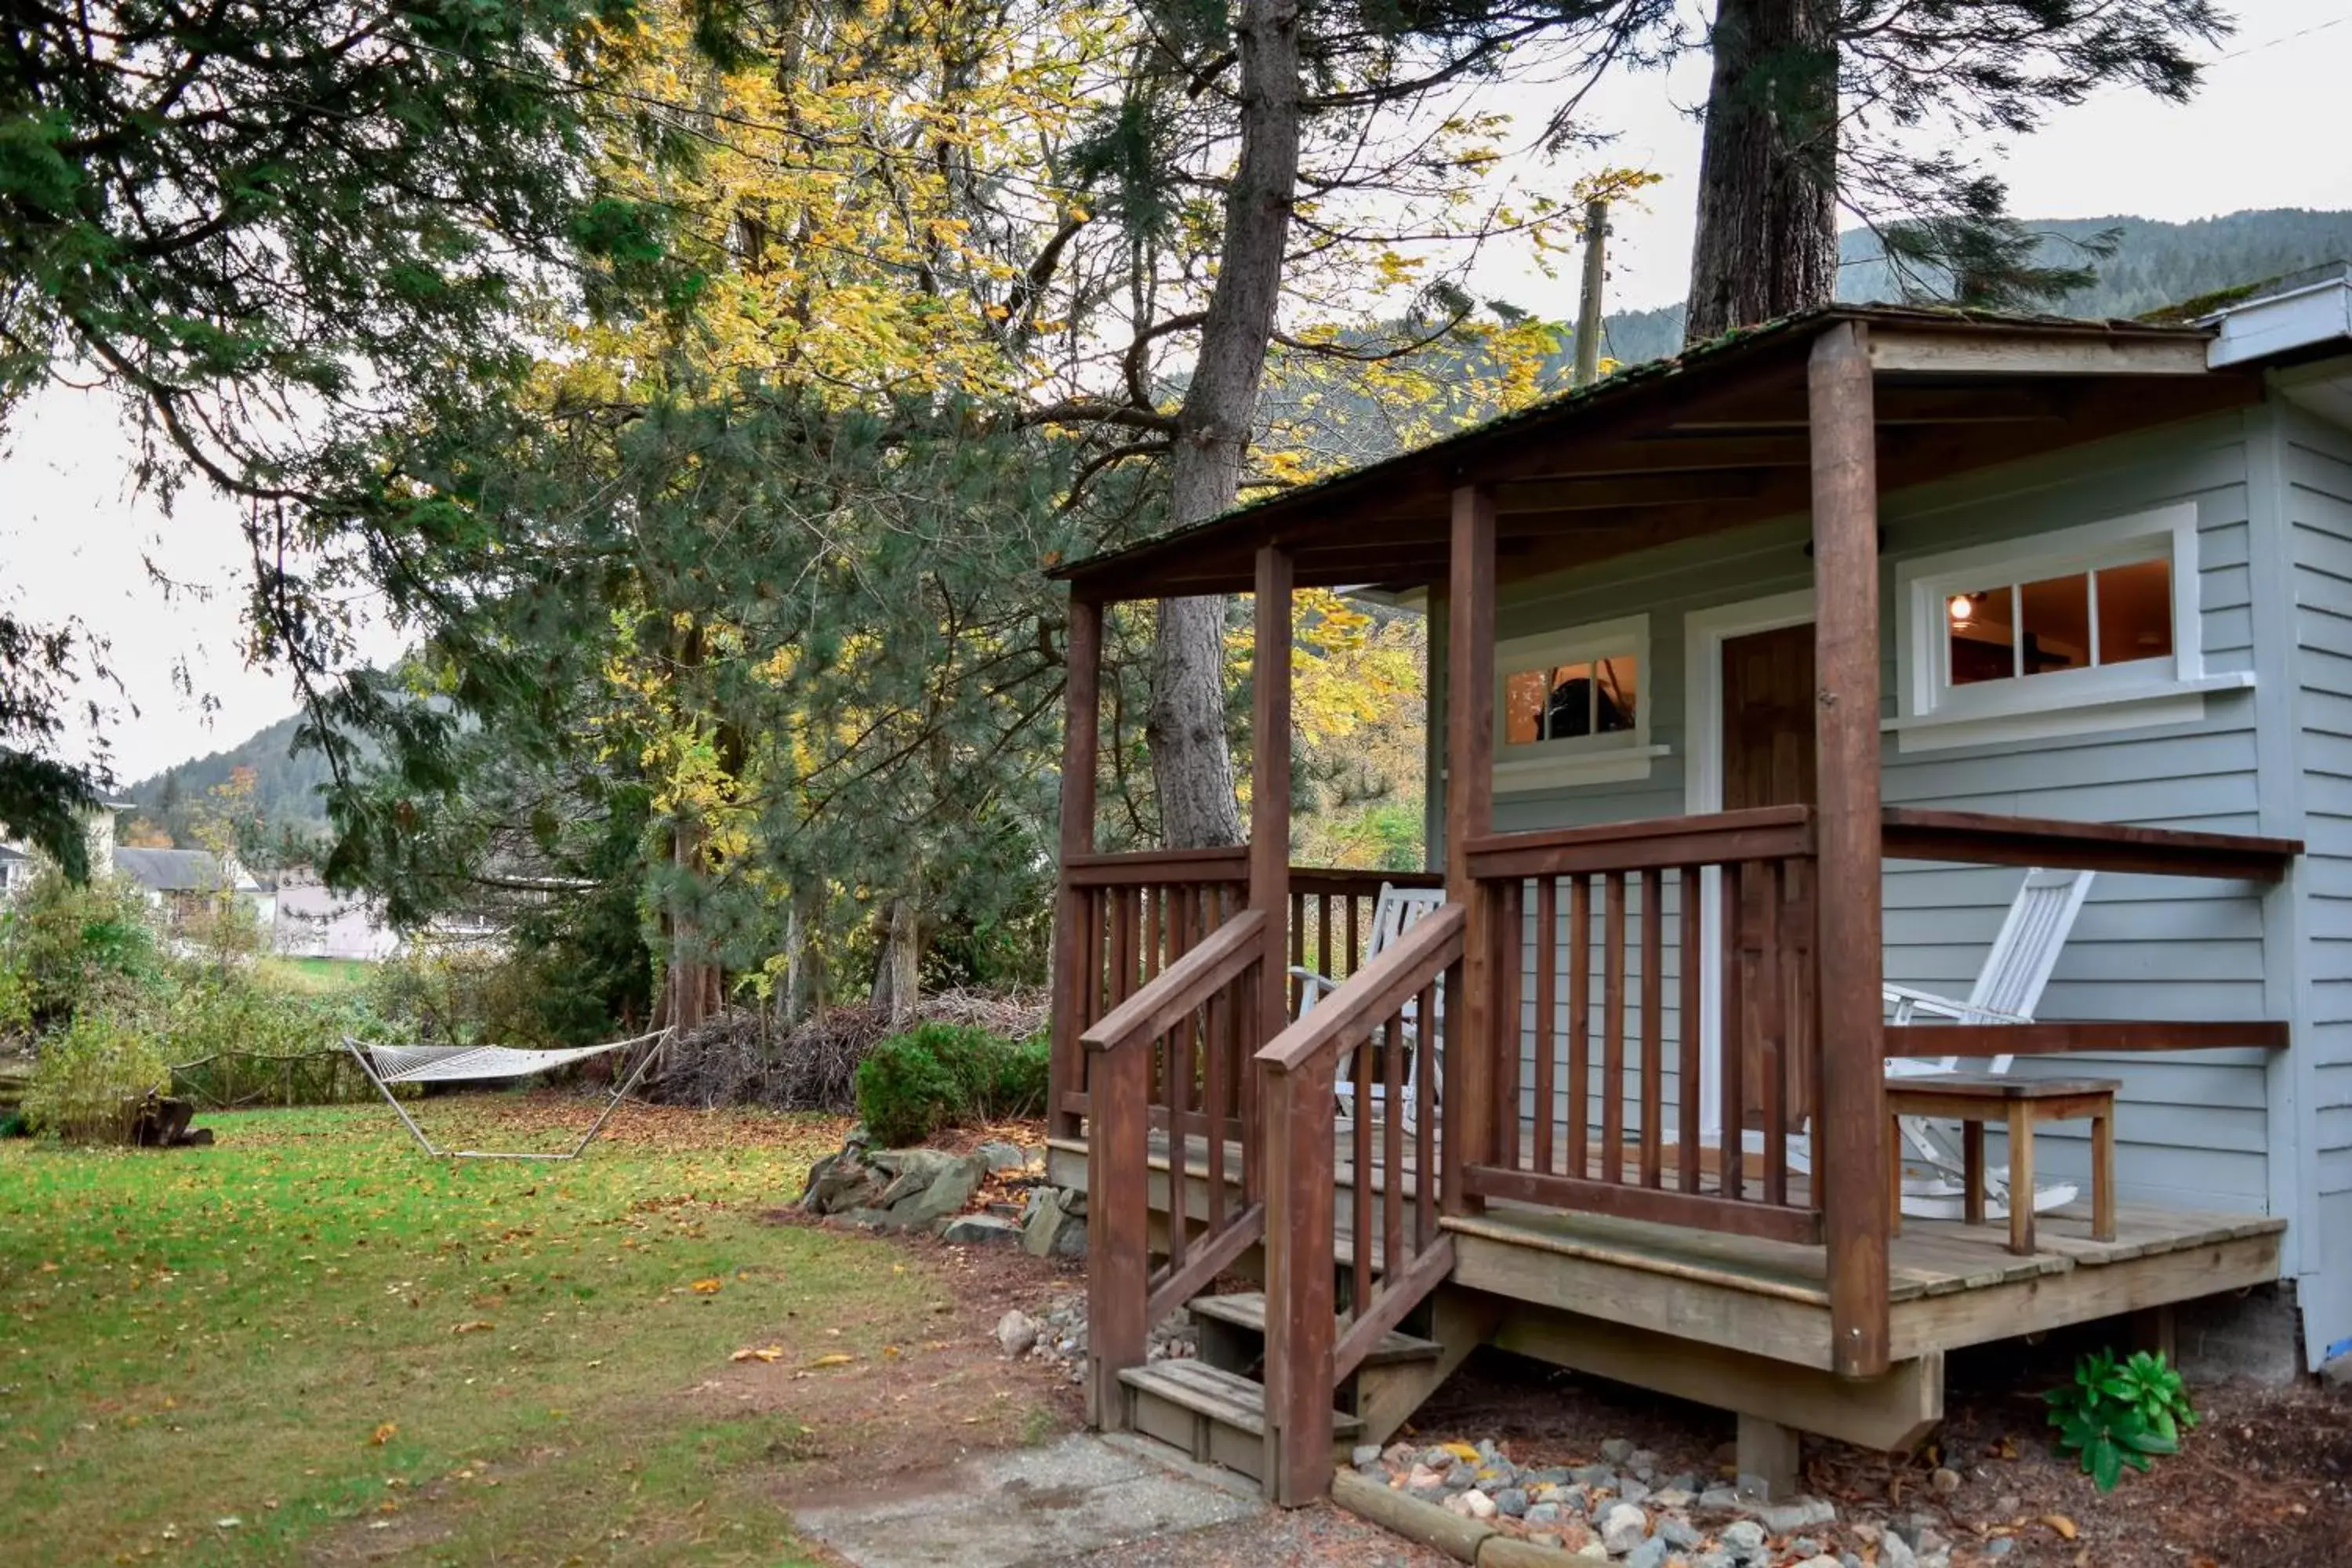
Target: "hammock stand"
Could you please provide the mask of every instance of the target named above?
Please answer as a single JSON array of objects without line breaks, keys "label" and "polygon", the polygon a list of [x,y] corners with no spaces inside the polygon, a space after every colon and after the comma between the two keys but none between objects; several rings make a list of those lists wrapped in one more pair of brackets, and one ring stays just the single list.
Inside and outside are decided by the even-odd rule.
[{"label": "hammock stand", "polygon": [[[343,1044],[426,1154],[438,1158],[568,1161],[577,1159],[658,1057],[674,1031],[667,1029],[590,1047],[541,1050],[496,1046],[373,1046],[344,1036]],[[404,1083],[500,1081],[517,1079],[652,1041],[635,1068],[620,1081],[592,1124],[571,1150],[561,1153],[440,1149],[436,1147],[394,1094],[392,1085]]]}]

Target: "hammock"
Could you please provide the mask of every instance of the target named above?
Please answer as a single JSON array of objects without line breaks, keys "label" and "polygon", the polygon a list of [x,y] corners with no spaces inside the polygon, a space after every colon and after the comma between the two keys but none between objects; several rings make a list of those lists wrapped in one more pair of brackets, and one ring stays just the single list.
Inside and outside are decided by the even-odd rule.
[{"label": "hammock", "polygon": [[[428,1156],[455,1158],[575,1160],[661,1053],[673,1031],[665,1030],[588,1047],[544,1050],[496,1046],[387,1046],[364,1043],[346,1035],[342,1043]],[[551,1153],[465,1150],[449,1152],[436,1147],[394,1094],[391,1086],[402,1083],[497,1081],[515,1079],[651,1041],[635,1068],[621,1079],[592,1124],[569,1152]]]}]

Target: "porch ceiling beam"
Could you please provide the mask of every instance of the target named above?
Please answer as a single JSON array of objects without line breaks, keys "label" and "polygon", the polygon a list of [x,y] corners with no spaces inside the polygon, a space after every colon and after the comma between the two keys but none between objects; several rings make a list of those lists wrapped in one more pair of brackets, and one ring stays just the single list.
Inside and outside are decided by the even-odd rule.
[{"label": "porch ceiling beam", "polygon": [[2177,335],[2015,333],[1878,325],[1869,332],[1869,360],[1875,373],[1925,372],[1979,374],[2202,375],[2208,374],[2206,339]]}]

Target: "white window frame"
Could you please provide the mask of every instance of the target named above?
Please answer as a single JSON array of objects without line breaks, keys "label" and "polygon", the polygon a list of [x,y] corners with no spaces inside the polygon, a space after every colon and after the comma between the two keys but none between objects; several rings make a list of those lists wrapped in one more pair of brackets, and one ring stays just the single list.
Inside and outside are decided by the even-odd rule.
[{"label": "white window frame", "polygon": [[[1898,615],[1898,715],[1886,722],[1904,751],[1937,749],[2201,719],[2204,692],[2252,684],[2247,672],[2210,677],[2202,664],[2196,506],[2182,502],[2068,529],[1905,561],[1895,568]],[[1950,682],[1948,602],[1955,594],[1979,591],[1994,583],[2016,584],[2111,568],[2158,557],[2168,560],[2171,582],[2173,654],[2170,659],[2143,659],[1954,687]]]},{"label": "white window frame", "polygon": [[[1649,777],[1654,759],[1669,750],[1651,742],[1654,662],[1647,614],[1496,642],[1495,664],[1495,788],[1499,794],[1578,784],[1638,780]],[[1635,727],[1630,731],[1518,744],[1508,743],[1505,699],[1513,672],[1627,657],[1636,660]]]}]

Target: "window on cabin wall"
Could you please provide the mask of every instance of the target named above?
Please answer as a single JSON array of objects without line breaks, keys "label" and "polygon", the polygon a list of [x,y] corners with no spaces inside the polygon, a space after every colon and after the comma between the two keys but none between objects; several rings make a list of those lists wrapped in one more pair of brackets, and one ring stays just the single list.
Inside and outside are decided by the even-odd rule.
[{"label": "window on cabin wall", "polygon": [[1648,617],[1638,616],[1502,641],[1497,645],[1496,781],[1497,789],[1529,789],[1601,779],[1643,777],[1657,749],[1649,746]]},{"label": "window on cabin wall", "polygon": [[2079,719],[2083,727],[2105,727],[2121,705],[2196,693],[2231,677],[2208,679],[2202,668],[2198,610],[2196,508],[2185,504],[1897,563],[1895,575],[1904,626],[1898,645],[1901,709],[1897,729],[1956,727],[1951,743],[1964,743],[1957,727],[1982,721],[2011,724],[2004,735],[2022,736],[2012,721],[2032,718],[2036,732],[2062,732]]},{"label": "window on cabin wall", "polygon": [[2158,555],[2121,564],[2026,581],[2000,583],[1951,595],[1945,600],[1949,683],[1955,687],[2025,679],[2061,671],[2110,667],[2150,659],[2171,659],[2174,651],[2171,563],[2168,556]]}]

